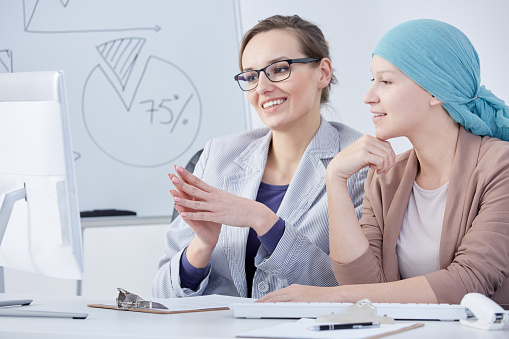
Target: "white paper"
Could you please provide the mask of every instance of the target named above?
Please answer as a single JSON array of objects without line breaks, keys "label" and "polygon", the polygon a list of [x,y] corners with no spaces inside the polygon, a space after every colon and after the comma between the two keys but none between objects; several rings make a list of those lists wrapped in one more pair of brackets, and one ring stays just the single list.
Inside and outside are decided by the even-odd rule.
[{"label": "white paper", "polygon": [[160,299],[152,299],[152,300],[160,303],[167,307],[169,311],[187,311],[209,309],[229,307],[229,305],[236,303],[252,303],[257,299],[251,298],[246,298],[230,296],[220,295],[203,295],[205,296],[188,297],[182,298]]},{"label": "white paper", "polygon": [[408,327],[415,325],[415,323],[408,323],[408,322],[392,324],[383,324],[379,327],[356,329],[347,329],[323,331],[310,330],[309,327],[318,325],[324,323],[317,323],[315,319],[304,318],[299,320],[285,323],[270,327],[247,331],[236,335],[236,337],[251,338],[287,338],[304,339],[327,338],[365,338],[399,330]]}]

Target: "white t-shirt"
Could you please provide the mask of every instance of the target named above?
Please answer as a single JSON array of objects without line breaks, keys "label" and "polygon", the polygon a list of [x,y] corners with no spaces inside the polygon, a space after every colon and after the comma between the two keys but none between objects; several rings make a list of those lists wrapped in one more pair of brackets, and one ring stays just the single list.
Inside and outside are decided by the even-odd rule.
[{"label": "white t-shirt", "polygon": [[431,190],[427,190],[422,188],[414,181],[413,187],[403,221],[396,248],[401,278],[404,279],[427,274],[439,270],[439,251],[448,187],[448,183],[437,189]]}]

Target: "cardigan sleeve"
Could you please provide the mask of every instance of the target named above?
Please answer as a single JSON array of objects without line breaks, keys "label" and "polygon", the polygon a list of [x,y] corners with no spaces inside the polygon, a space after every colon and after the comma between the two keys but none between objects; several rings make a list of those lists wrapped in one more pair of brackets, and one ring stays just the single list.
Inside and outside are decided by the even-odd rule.
[{"label": "cardigan sleeve", "polygon": [[362,217],[360,220],[360,224],[364,233],[368,240],[370,245],[364,253],[360,257],[349,263],[343,264],[332,261],[332,266],[334,274],[339,285],[352,284],[361,284],[385,282],[382,266],[382,231],[380,227],[379,222],[375,214],[374,209],[381,208],[381,203],[374,201],[374,206],[372,205],[370,197],[379,194],[379,185],[377,184],[373,170],[369,170],[365,184],[365,192],[362,207]]}]

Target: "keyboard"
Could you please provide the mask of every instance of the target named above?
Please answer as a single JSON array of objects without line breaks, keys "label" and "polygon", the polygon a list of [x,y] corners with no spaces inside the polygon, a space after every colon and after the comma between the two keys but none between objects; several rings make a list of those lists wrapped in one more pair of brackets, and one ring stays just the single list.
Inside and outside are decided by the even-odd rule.
[{"label": "keyboard", "polygon": [[[315,318],[326,315],[336,314],[340,314],[344,313],[347,307],[352,305],[352,303],[304,302],[278,302],[274,303],[252,303],[232,304],[228,307],[233,310],[234,317],[239,318]],[[473,316],[469,309],[463,306],[452,304],[422,304],[410,303],[406,304],[392,303],[371,303],[377,309],[377,315],[391,317],[397,320],[432,320],[453,321],[467,318]]]}]

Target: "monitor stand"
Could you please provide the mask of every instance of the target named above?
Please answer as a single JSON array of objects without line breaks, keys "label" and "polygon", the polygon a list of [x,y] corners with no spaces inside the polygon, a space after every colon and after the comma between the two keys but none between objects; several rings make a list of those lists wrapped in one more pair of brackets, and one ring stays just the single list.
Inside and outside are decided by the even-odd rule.
[{"label": "monitor stand", "polygon": [[[24,306],[30,305],[32,301],[31,299],[22,299],[18,300],[0,300],[0,316],[32,317],[49,317],[81,319],[85,319],[88,315],[87,313],[57,312],[48,311],[22,310],[15,306],[19,305]],[[4,195],[4,203],[0,207],[0,246],[1,244],[14,203],[18,200],[25,198],[26,192],[25,188]],[[0,285],[3,287],[3,280]],[[2,277],[3,279],[3,267],[2,269]]]},{"label": "monitor stand", "polygon": [[0,300],[0,307],[9,306],[14,306],[18,305],[23,306],[28,306],[34,300],[30,299],[21,299],[17,300]]},{"label": "monitor stand", "polygon": [[62,312],[45,311],[41,311],[21,309],[17,307],[10,307],[13,306],[28,306],[33,301],[30,299],[21,299],[17,300],[0,300],[0,317],[4,316],[27,317],[41,317],[62,318],[85,319],[89,315],[86,313]]}]

